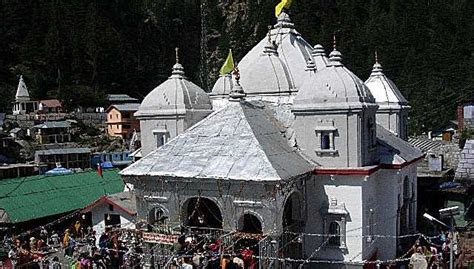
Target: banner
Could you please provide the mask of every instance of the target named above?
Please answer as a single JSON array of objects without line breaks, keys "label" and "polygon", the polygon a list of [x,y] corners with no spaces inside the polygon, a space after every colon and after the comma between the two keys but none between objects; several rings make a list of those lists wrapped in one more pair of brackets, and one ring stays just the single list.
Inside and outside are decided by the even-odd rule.
[{"label": "banner", "polygon": [[143,232],[142,236],[143,242],[149,243],[160,244],[166,244],[171,245],[177,242],[178,240],[179,235],[170,235],[155,233],[147,232]]}]

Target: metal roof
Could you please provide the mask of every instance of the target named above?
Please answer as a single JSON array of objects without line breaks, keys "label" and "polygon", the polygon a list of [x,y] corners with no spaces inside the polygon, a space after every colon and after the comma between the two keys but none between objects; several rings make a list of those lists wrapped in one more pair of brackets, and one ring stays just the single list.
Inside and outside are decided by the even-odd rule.
[{"label": "metal roof", "polygon": [[116,108],[117,110],[125,112],[125,111],[129,111],[133,112],[137,111],[140,105],[139,103],[126,103],[124,104],[114,104],[110,106],[107,110],[108,111],[112,108]]},{"label": "metal roof", "polygon": [[379,152],[380,162],[384,164],[400,164],[412,161],[417,159],[423,156],[423,152],[418,149],[414,147],[408,142],[398,137],[380,125],[377,124],[376,134],[378,142],[381,147],[379,147]]},{"label": "metal roof", "polygon": [[89,153],[92,151],[88,148],[64,148],[60,149],[55,149],[43,150],[39,150],[35,151],[35,155],[50,155],[69,154],[80,154]]},{"label": "metal roof", "polygon": [[231,102],[225,107],[217,111],[172,140],[122,171],[121,174],[125,176],[143,175],[158,176],[166,176],[180,178],[201,178],[258,181],[272,181],[288,179],[313,171],[313,166],[307,161],[293,148],[288,145],[287,139],[283,137],[284,129],[265,106],[263,102],[243,102]]},{"label": "metal roof", "polygon": [[71,127],[71,123],[67,121],[48,121],[41,124],[35,125],[34,128],[40,129],[59,128],[69,128]]},{"label": "metal roof", "polygon": [[107,95],[107,99],[109,102],[113,102],[134,101],[138,101],[138,99],[130,97],[129,95],[125,94],[109,94]]},{"label": "metal roof", "polygon": [[124,183],[118,175],[116,170],[107,170],[103,172],[103,178],[98,175],[96,171],[57,176],[34,176],[21,178],[7,179],[0,181],[0,208],[9,215],[7,219],[3,218],[0,210],[0,220],[16,223],[64,213],[83,208],[94,201],[103,196],[123,191]]},{"label": "metal roof", "polygon": [[440,147],[444,145],[445,144],[441,141],[432,140],[428,138],[422,137],[411,137],[413,138],[409,138],[408,142],[413,146],[420,149],[422,151],[426,153],[427,152],[433,149],[439,148]]}]

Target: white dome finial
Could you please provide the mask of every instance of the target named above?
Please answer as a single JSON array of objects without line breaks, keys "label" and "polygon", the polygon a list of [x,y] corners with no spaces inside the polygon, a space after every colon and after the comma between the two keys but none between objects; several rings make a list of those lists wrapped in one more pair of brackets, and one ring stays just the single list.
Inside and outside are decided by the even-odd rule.
[{"label": "white dome finial", "polygon": [[371,76],[379,75],[383,73],[383,69],[381,64],[379,63],[378,54],[376,50],[374,54],[375,58],[375,63],[372,70]]},{"label": "white dome finial", "polygon": [[172,78],[185,78],[185,75],[184,68],[179,62],[179,49],[177,46],[175,49],[175,54],[176,64],[173,66],[172,71]]},{"label": "white dome finial", "polygon": [[268,32],[267,36],[268,38],[267,43],[264,48],[264,53],[269,54],[270,56],[270,54],[278,56],[277,48],[275,42],[272,41],[271,36],[271,31],[272,27],[270,26],[268,26],[269,31]]},{"label": "white dome finial", "polygon": [[330,63],[328,63],[332,66],[342,66],[342,55],[337,49],[336,35],[334,32],[333,39],[333,51],[330,53],[329,58]]}]

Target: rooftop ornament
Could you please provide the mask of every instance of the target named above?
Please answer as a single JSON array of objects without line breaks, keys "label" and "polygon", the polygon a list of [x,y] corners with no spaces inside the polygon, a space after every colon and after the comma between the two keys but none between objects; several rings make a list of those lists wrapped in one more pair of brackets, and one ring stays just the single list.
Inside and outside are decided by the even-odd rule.
[{"label": "rooftop ornament", "polygon": [[373,67],[373,69],[371,75],[371,76],[373,75],[377,75],[382,74],[383,71],[382,66],[379,62],[378,55],[377,51],[375,51],[375,63]]},{"label": "rooftop ornament", "polygon": [[235,67],[232,73],[232,74],[234,77],[234,85],[230,94],[229,95],[229,101],[241,101],[246,96],[244,91],[239,81],[240,79],[240,72],[238,68],[239,67]]},{"label": "rooftop ornament", "polygon": [[185,78],[184,68],[179,62],[179,49],[177,46],[175,49],[175,55],[176,63],[173,67],[172,72],[172,74],[171,78]]},{"label": "rooftop ornament", "polygon": [[329,56],[330,64],[332,66],[342,66],[342,55],[337,49],[337,45],[336,36],[334,32],[333,39],[333,51],[331,52]]}]

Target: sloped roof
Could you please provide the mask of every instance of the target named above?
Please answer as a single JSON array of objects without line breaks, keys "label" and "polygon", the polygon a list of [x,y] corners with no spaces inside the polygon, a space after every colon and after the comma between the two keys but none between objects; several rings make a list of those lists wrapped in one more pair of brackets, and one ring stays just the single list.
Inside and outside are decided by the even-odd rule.
[{"label": "sloped roof", "polygon": [[107,110],[107,112],[111,110],[112,108],[116,108],[119,111],[126,112],[126,111],[130,112],[134,112],[138,110],[140,105],[139,103],[127,103],[123,104],[114,104],[110,106]]},{"label": "sloped roof", "polygon": [[118,208],[128,214],[132,216],[137,215],[137,209],[135,193],[133,192],[121,192],[119,193],[113,194],[102,197],[82,210],[82,212],[86,212],[91,211],[95,207],[103,203],[111,205]]},{"label": "sloped roof", "polygon": [[137,102],[138,100],[138,99],[130,97],[129,95],[125,94],[108,94],[107,96],[107,100],[110,102]]},{"label": "sloped roof", "polygon": [[413,137],[408,139],[408,142],[413,146],[420,149],[421,151],[425,152],[425,153],[429,151],[440,147],[444,145],[444,142],[436,140],[433,140],[426,137]]},{"label": "sloped roof", "polygon": [[42,100],[39,102],[47,107],[52,108],[62,107],[62,105],[60,101],[56,99],[50,99],[46,100]]},{"label": "sloped roof", "polygon": [[460,155],[460,159],[455,174],[455,179],[460,180],[465,180],[474,181],[474,140],[470,139],[472,140],[467,140],[463,149]]},{"label": "sloped roof", "polygon": [[418,149],[414,147],[408,142],[396,136],[391,132],[387,130],[382,126],[377,124],[376,134],[379,147],[378,151],[379,151],[380,162],[383,164],[402,164],[406,162],[410,162],[420,158],[424,156],[423,152]]},{"label": "sloped roof", "polygon": [[34,128],[40,129],[57,128],[69,128],[71,127],[71,123],[67,121],[46,121],[46,122],[34,126]]},{"label": "sloped roof", "polygon": [[102,196],[123,191],[124,183],[118,175],[117,170],[108,170],[103,172],[103,178],[98,175],[96,171],[57,176],[34,176],[21,178],[7,179],[0,181],[0,207],[7,213],[11,223],[16,223],[64,213],[83,208]]},{"label": "sloped roof", "polygon": [[200,122],[172,140],[122,171],[121,174],[125,176],[141,175],[160,176],[166,176],[180,178],[201,178],[258,181],[272,181],[289,179],[312,171],[313,166],[297,153],[295,148],[290,147],[287,141],[283,136],[284,129],[279,127],[277,121],[262,102],[243,102],[231,102],[225,107],[215,112]]},{"label": "sloped roof", "polygon": [[58,149],[40,150],[35,151],[35,155],[47,155],[66,154],[72,154],[76,153],[77,154],[89,153],[92,151],[88,148],[62,148]]}]

